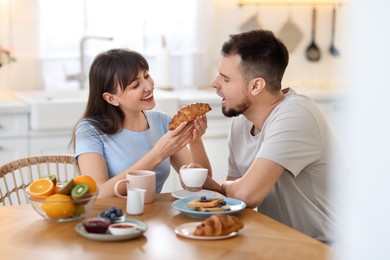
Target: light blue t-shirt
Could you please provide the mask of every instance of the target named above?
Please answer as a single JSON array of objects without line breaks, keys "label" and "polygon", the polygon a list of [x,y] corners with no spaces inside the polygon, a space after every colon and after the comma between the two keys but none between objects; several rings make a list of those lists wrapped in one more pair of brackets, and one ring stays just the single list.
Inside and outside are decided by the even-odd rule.
[{"label": "light blue t-shirt", "polygon": [[[103,155],[106,161],[110,179],[115,176],[132,165],[149,152],[156,143],[164,134],[168,132],[168,125],[171,119],[168,115],[161,112],[148,110],[144,112],[150,128],[143,132],[133,132],[123,129],[119,132],[115,134],[104,134],[97,128],[92,125],[90,121],[86,120],[82,120],[76,127],[76,147],[75,154],[76,160],[79,155],[87,153],[98,153]],[[168,158],[161,162],[155,170],[156,174],[156,193],[160,193],[164,184],[170,172],[170,159]]]}]

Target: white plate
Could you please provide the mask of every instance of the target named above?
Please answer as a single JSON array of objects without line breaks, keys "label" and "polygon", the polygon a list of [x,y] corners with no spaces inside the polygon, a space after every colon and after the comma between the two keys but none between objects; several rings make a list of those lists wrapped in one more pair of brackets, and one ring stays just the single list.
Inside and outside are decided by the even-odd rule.
[{"label": "white plate", "polygon": [[195,229],[201,222],[192,222],[194,223],[189,223],[183,224],[177,227],[176,226],[175,233],[177,234],[184,237],[193,239],[204,240],[216,240],[230,238],[235,236],[239,233],[237,232],[232,232],[227,235],[221,236],[197,236],[193,235],[193,233]]},{"label": "white plate", "polygon": [[193,192],[186,190],[178,190],[171,193],[172,196],[179,199],[190,197],[198,196],[215,197],[221,197],[221,198],[225,197],[225,196],[217,192],[203,189],[204,190],[196,191],[198,192]]},{"label": "white plate", "polygon": [[189,208],[187,205],[189,202],[195,199],[197,199],[200,197],[188,197],[190,198],[185,198],[177,200],[172,203],[172,206],[179,211],[186,214],[191,217],[198,218],[206,218],[212,215],[217,214],[232,214],[240,211],[244,209],[245,209],[246,205],[243,201],[237,199],[229,198],[225,197],[224,199],[227,205],[231,206],[229,211],[213,212],[203,212],[197,211],[193,208]]},{"label": "white plate", "polygon": [[127,219],[123,222],[133,223],[139,228],[132,233],[124,235],[112,235],[108,230],[106,233],[102,234],[94,233],[90,233],[86,231],[82,223],[79,223],[75,228],[76,232],[80,234],[80,235],[89,239],[95,240],[98,241],[120,241],[132,239],[141,236],[146,231],[148,227],[146,223],[133,219]]}]

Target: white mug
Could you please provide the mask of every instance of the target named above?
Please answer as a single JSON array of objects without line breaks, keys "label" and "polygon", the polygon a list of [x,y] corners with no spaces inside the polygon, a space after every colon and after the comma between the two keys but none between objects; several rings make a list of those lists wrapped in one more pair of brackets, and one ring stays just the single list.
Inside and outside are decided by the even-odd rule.
[{"label": "white mug", "polygon": [[200,191],[207,178],[208,173],[208,169],[206,168],[181,168],[179,177],[184,189],[195,192]]},{"label": "white mug", "polygon": [[127,214],[132,215],[139,215],[143,213],[144,211],[144,202],[146,190],[145,189],[133,188],[129,188],[127,192],[127,203],[126,210]]}]

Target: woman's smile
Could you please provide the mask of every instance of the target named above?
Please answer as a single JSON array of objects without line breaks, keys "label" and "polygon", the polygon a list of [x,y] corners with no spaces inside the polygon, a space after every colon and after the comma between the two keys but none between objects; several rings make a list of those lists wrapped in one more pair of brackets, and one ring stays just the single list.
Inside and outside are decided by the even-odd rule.
[{"label": "woman's smile", "polygon": [[141,101],[152,101],[153,99],[153,93],[150,94],[141,99]]}]

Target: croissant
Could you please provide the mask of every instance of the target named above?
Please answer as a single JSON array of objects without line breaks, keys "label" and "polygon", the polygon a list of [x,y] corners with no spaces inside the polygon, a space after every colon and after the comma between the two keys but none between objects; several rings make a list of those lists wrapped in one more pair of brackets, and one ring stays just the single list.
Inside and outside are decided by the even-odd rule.
[{"label": "croissant", "polygon": [[205,220],[195,228],[194,233],[195,236],[221,236],[229,234],[232,232],[237,231],[243,228],[244,226],[243,222],[235,216],[220,214],[216,215],[213,215]]},{"label": "croissant", "polygon": [[191,122],[195,120],[197,116],[199,116],[203,115],[212,109],[208,103],[194,103],[182,107],[179,110],[173,117],[170,123],[169,124],[169,130],[173,130],[177,128],[183,121]]}]

